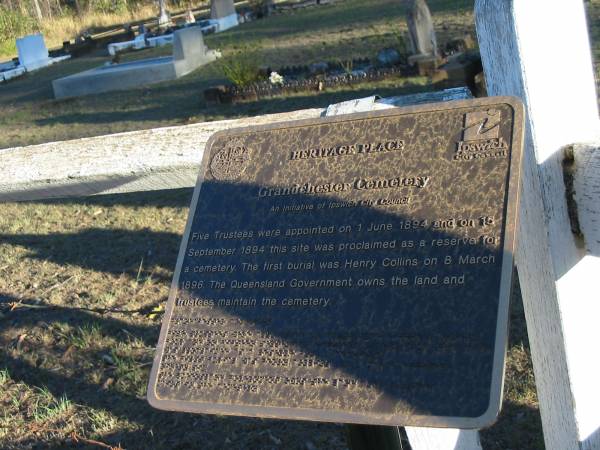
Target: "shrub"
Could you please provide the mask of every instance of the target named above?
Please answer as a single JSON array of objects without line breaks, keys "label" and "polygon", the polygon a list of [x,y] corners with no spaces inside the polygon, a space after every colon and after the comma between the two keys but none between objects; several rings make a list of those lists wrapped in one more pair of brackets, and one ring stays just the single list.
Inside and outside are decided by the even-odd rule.
[{"label": "shrub", "polygon": [[33,19],[25,15],[19,11],[13,10],[0,5],[0,47],[14,46],[14,40],[17,38],[38,30],[37,22]]},{"label": "shrub", "polygon": [[258,59],[245,49],[243,49],[228,58],[220,59],[220,67],[225,77],[237,87],[245,87],[259,80],[259,67],[256,61]]},{"label": "shrub", "polygon": [[94,12],[107,13],[114,13],[119,14],[127,12],[128,8],[126,0],[97,0],[92,3]]}]

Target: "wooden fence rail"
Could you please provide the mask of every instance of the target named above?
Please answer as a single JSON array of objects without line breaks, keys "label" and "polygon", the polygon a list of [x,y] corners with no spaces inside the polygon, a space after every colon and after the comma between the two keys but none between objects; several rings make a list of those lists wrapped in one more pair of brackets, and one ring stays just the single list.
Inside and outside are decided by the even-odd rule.
[{"label": "wooden fence rail", "polygon": [[[138,131],[0,150],[0,201],[20,201],[47,198],[80,196],[190,187],[195,185],[205,144],[210,136],[217,131],[231,128],[318,117],[326,113],[327,109],[315,108],[290,112],[252,117]],[[379,100],[373,107],[380,108],[465,98],[467,88],[456,88],[444,91],[395,97]]]}]

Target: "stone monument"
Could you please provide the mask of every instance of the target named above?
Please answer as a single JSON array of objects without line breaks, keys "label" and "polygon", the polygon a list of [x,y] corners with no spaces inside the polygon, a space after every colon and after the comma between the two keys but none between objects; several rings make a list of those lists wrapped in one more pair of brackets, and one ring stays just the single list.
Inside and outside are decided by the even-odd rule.
[{"label": "stone monument", "polygon": [[164,29],[169,27],[171,24],[171,20],[170,15],[167,10],[166,7],[165,0],[159,0],[159,10],[158,25],[160,29]]},{"label": "stone monument", "polygon": [[50,64],[49,54],[44,41],[42,34],[38,33],[37,34],[29,35],[16,40],[16,45],[18,52],[19,63],[28,71],[32,71]]},{"label": "stone monument", "polygon": [[218,27],[217,32],[221,32],[238,25],[239,23],[233,0],[211,0],[211,19],[217,21]]},{"label": "stone monument", "polygon": [[185,75],[201,66],[214,61],[218,56],[218,52],[208,49],[203,41],[202,30],[198,27],[190,27],[176,31],[173,35],[173,56],[154,58],[119,64],[103,66],[52,81],[55,98],[72,97],[133,88],[143,85],[176,79]]},{"label": "stone monument", "polygon": [[425,0],[408,0],[407,11],[407,22],[409,33],[409,42],[411,54],[408,59],[409,65],[418,64],[420,74],[427,75],[428,68],[434,71],[437,67],[438,57],[437,41],[431,14]]}]

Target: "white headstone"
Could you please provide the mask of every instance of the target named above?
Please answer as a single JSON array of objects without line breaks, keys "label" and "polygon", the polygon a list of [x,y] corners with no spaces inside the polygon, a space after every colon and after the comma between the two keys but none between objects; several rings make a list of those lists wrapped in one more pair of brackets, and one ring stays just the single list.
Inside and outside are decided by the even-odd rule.
[{"label": "white headstone", "polygon": [[407,23],[409,31],[409,36],[412,55],[437,56],[437,41],[430,11],[425,0],[410,0],[407,9]]},{"label": "white headstone", "polygon": [[19,62],[28,71],[32,71],[50,64],[50,58],[42,34],[38,33],[38,34],[29,35],[16,40],[16,44],[18,52]]},{"label": "white headstone", "polygon": [[233,0],[211,0],[211,18],[217,22],[218,26],[217,32],[221,32],[238,25],[239,23]]},{"label": "white headstone", "polygon": [[204,43],[202,31],[200,27],[191,27],[178,30],[173,35],[173,60],[177,77],[182,76],[194,70],[200,66],[216,59],[216,55],[214,51],[209,50]]}]

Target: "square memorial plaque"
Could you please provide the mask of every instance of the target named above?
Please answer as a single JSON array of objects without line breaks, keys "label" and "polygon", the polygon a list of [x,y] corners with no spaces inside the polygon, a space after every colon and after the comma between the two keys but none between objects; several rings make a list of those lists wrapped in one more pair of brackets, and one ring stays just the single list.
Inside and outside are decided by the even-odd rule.
[{"label": "square memorial plaque", "polygon": [[517,99],[501,97],[420,106],[232,130],[215,134],[206,146],[175,273],[150,380],[148,398],[153,406],[166,410],[369,424],[474,428],[487,425],[497,417],[501,401],[516,223],[523,127],[523,106]]}]

